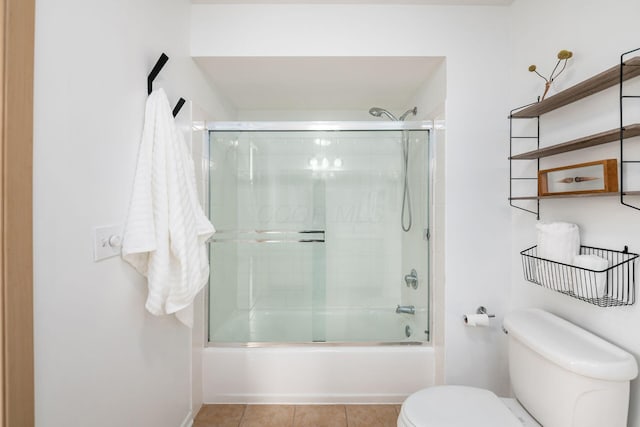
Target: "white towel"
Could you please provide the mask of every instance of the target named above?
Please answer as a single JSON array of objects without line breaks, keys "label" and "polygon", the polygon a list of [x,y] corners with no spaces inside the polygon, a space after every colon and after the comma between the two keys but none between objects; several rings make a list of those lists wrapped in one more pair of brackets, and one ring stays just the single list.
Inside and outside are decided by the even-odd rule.
[{"label": "white towel", "polygon": [[[537,257],[544,259],[561,263],[571,265],[575,256],[579,254],[580,248],[580,239],[578,225],[564,222],[553,222],[551,223],[540,223],[536,224],[537,232]],[[543,285],[559,291],[570,291],[573,287],[572,268],[543,261],[538,261],[537,272],[539,278]]]},{"label": "white towel", "polygon": [[608,259],[593,255],[577,255],[574,259],[574,265],[591,271],[576,269],[578,277],[574,286],[574,293],[579,296],[589,298],[601,298],[605,295],[606,277],[607,273],[602,271],[607,269],[610,264]]},{"label": "white towel", "polygon": [[124,234],[122,257],[148,279],[148,296],[145,306],[148,311],[155,315],[175,313],[179,320],[191,328],[193,321],[191,305],[195,296],[207,282],[209,270],[205,241],[216,231],[205,215],[197,198],[193,160],[181,135],[177,129],[165,91],[157,88],[147,99],[144,126],[129,213]]}]

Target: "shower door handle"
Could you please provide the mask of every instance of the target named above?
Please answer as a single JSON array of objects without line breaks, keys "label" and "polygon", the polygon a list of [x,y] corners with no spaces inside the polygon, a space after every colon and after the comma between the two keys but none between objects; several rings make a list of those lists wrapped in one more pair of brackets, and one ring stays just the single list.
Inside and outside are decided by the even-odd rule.
[{"label": "shower door handle", "polygon": [[207,241],[207,243],[221,243],[225,242],[248,243],[325,243],[325,230],[217,230]]}]

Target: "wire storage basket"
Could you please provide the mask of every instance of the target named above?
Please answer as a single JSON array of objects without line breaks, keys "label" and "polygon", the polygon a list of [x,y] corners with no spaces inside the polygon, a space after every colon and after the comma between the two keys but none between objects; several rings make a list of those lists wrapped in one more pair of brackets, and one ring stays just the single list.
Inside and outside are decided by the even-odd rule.
[{"label": "wire storage basket", "polygon": [[619,251],[585,246],[580,246],[580,255],[594,255],[608,260],[609,267],[602,270],[593,270],[537,257],[537,245],[521,251],[525,280],[533,283],[598,306],[603,307],[632,305],[635,301],[635,260],[639,254],[629,253],[626,245],[623,251]]}]

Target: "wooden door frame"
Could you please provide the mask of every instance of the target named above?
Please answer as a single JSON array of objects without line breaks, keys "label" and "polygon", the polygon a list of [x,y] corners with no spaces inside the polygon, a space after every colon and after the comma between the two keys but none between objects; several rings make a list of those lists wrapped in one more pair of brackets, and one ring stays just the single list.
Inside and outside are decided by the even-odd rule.
[{"label": "wooden door frame", "polygon": [[0,427],[34,427],[34,357],[33,334],[33,254],[32,208],[33,106],[34,36],[35,26],[35,0],[0,0],[0,82],[0,130],[0,192],[2,202],[0,206],[0,324],[1,335],[0,370],[2,385],[0,392]]}]

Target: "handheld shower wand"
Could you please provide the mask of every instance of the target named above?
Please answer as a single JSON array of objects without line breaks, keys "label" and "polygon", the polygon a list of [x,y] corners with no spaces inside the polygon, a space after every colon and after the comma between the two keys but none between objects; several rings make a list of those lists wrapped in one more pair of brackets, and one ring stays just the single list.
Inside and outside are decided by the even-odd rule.
[{"label": "handheld shower wand", "polygon": [[376,117],[380,117],[383,115],[388,116],[386,117],[393,121],[398,121],[398,120],[393,114],[386,110],[378,107],[372,107],[369,111],[370,114]]},{"label": "handheld shower wand", "polygon": [[[408,181],[408,169],[409,147],[409,132],[403,129],[403,139],[402,144],[403,150],[404,172],[404,181],[403,196],[401,218],[401,226],[403,231],[407,232],[411,229],[412,223],[411,202]],[[384,115],[391,120],[396,121],[404,121],[409,114],[417,115],[417,107],[408,110],[398,118],[388,111],[382,108],[376,107],[372,107],[369,111],[370,114],[376,117],[380,117]],[[405,212],[407,212],[408,220],[405,226]]]}]

